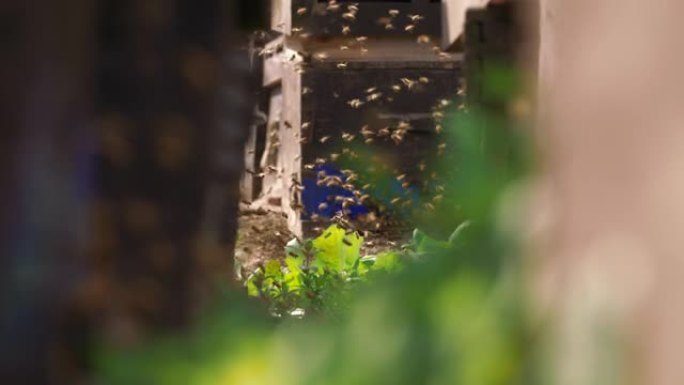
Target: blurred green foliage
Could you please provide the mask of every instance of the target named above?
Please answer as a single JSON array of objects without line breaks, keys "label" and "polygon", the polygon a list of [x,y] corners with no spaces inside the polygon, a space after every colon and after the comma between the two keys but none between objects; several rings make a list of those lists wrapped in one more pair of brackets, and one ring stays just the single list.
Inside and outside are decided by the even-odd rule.
[{"label": "blurred green foliage", "polygon": [[[473,108],[450,110],[445,119],[445,132],[450,156],[442,158],[444,198],[436,210],[420,212],[415,220],[428,232],[416,231],[408,251],[416,262],[391,274],[379,275],[369,284],[345,286],[344,299],[327,297],[338,290],[340,281],[363,277],[368,267],[357,252],[361,239],[347,236],[342,229],[330,228],[324,236],[304,244],[289,244],[285,263],[270,262],[250,280],[249,289],[252,294],[278,298],[278,306],[262,309],[235,292],[227,291],[220,305],[187,335],[166,337],[139,349],[103,349],[100,361],[104,384],[129,385],[141,384],[312,385],[455,385],[540,384],[534,346],[526,309],[523,270],[515,234],[500,224],[502,197],[508,197],[530,168],[531,158],[525,130],[502,109],[481,110]],[[334,317],[276,318],[269,316],[300,307],[326,314],[323,309],[340,299],[346,304]],[[305,302],[312,291],[321,303]],[[497,84],[514,84],[513,79],[498,79]],[[442,241],[426,234],[447,234]],[[498,72],[497,77],[514,76],[510,72]],[[318,282],[327,270],[328,282]],[[510,91],[497,93],[509,97]]]}]

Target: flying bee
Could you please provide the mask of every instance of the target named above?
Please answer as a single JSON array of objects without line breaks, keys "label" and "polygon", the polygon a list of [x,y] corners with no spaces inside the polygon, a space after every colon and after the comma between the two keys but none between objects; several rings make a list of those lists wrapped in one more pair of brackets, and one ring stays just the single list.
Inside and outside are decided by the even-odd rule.
[{"label": "flying bee", "polygon": [[311,88],[307,87],[303,87],[302,91],[302,95],[306,95],[312,93],[312,92]]},{"label": "flying bee", "polygon": [[371,94],[375,92],[376,90],[377,92],[377,87],[373,86],[375,87],[371,87],[365,90],[365,91],[367,94]]},{"label": "flying bee", "polygon": [[307,130],[306,129],[310,128],[311,124],[310,122],[304,122],[303,124],[302,122],[301,129]]},{"label": "flying bee", "polygon": [[337,68],[340,69],[346,69],[348,67],[348,63],[344,62],[341,62],[337,64]]},{"label": "flying bee", "polygon": [[401,200],[401,198],[397,197],[398,198],[394,198],[389,202],[393,205],[397,205]]},{"label": "flying bee", "polygon": [[352,22],[356,20],[356,16],[355,13],[351,12],[347,12],[342,15],[342,16],[345,20],[350,21]]},{"label": "flying bee", "polygon": [[298,8],[296,12],[297,12],[297,14],[301,16],[307,13],[307,8],[305,7],[301,7],[299,8]]},{"label": "flying bee", "polygon": [[356,136],[351,134],[344,132],[342,134],[342,139],[347,142],[350,142],[354,140],[355,137]]},{"label": "flying bee", "polygon": [[408,78],[401,78],[400,81],[410,90],[414,88],[416,84],[416,81],[413,80]]},{"label": "flying bee", "polygon": [[363,55],[365,55],[368,51],[368,49],[364,47],[361,47],[360,49],[360,53]]},{"label": "flying bee", "polygon": [[442,202],[443,198],[443,195],[441,194],[437,194],[439,195],[435,195],[432,199],[433,202],[437,203],[437,204]]},{"label": "flying bee", "polygon": [[419,77],[418,81],[423,84],[427,84],[429,83],[429,79],[426,77],[424,76],[420,76],[422,77]]},{"label": "flying bee", "polygon": [[399,130],[396,130],[396,131],[392,133],[391,138],[397,145],[403,141],[404,137],[404,132]]},{"label": "flying bee", "polygon": [[349,47],[345,45],[342,45],[338,48],[343,51],[345,50],[349,50]]},{"label": "flying bee", "polygon": [[321,179],[326,177],[326,172],[323,170],[319,170],[317,174],[317,178]]},{"label": "flying bee", "polygon": [[402,183],[402,187],[404,190],[408,190],[409,186],[410,188],[410,184],[407,180],[406,182]]},{"label": "flying bee", "polygon": [[380,92],[376,92],[378,93],[373,93],[367,96],[367,101],[374,101],[379,99],[382,97],[382,93]]},{"label": "flying bee", "polygon": [[313,164],[305,164],[304,167],[306,170],[313,170],[315,167],[315,165]]},{"label": "flying bee", "polygon": [[385,30],[394,30],[395,28],[393,24],[391,23],[386,23],[384,26]]},{"label": "flying bee", "polygon": [[441,155],[445,150],[447,146],[447,144],[446,143],[442,143],[438,145],[438,155]]},{"label": "flying bee", "polygon": [[319,204],[318,207],[319,210],[322,211],[328,208],[328,204],[324,202],[323,202]]},{"label": "flying bee", "polygon": [[360,132],[363,137],[364,135],[364,138],[368,138],[374,136],[375,133],[370,129],[368,125],[364,125],[361,129]]},{"label": "flying bee", "polygon": [[315,160],[315,164],[318,165],[322,165],[326,163],[326,159],[324,158],[316,158]]},{"label": "flying bee", "polygon": [[409,24],[404,27],[404,29],[405,31],[410,33],[414,31],[416,26],[413,24]]},{"label": "flying bee", "polygon": [[344,35],[348,35],[351,31],[350,27],[348,25],[344,25],[342,28],[342,34]]},{"label": "flying bee", "polygon": [[330,156],[330,160],[333,161],[337,161],[339,159],[340,155],[340,154],[335,153],[331,153]]},{"label": "flying bee", "polygon": [[425,18],[421,15],[416,14],[414,15],[410,14],[406,16],[413,22],[418,22],[424,19]]},{"label": "flying bee", "polygon": [[390,130],[389,127],[384,127],[378,131],[378,135],[382,137],[383,136],[388,136],[390,134]]},{"label": "flying bee", "polygon": [[364,141],[364,143],[368,145],[373,143],[374,141],[374,139],[372,138],[366,138]]},{"label": "flying bee", "polygon": [[418,44],[429,44],[431,41],[430,37],[427,35],[419,35],[416,40]]},{"label": "flying bee", "polygon": [[395,92],[400,92],[401,90],[401,86],[396,84],[395,84],[391,86],[392,90]]},{"label": "flying bee", "polygon": [[325,185],[328,187],[333,187],[333,186],[337,187],[342,185],[342,179],[336,176],[328,176],[325,181]]},{"label": "flying bee", "polygon": [[390,9],[388,12],[389,15],[393,17],[397,17],[400,13],[400,11],[396,9]]},{"label": "flying bee", "polygon": [[435,124],[435,131],[437,134],[441,134],[443,131],[443,126],[441,124],[437,124],[436,126]]},{"label": "flying bee", "polygon": [[362,190],[367,190],[371,188],[372,186],[372,184],[366,184],[362,186]]},{"label": "flying bee", "polygon": [[435,208],[434,204],[430,203],[431,202],[427,202],[422,205],[427,209],[434,212]]},{"label": "flying bee", "polygon": [[435,189],[437,192],[444,193],[445,189],[443,185],[437,185]]},{"label": "flying bee", "polygon": [[368,40],[368,37],[366,36],[358,36],[354,39],[358,42],[364,42]]},{"label": "flying bee", "polygon": [[403,182],[406,177],[406,174],[402,174],[398,176],[397,175],[396,179],[401,182],[402,180]]},{"label": "flying bee", "polygon": [[340,9],[340,4],[338,4],[336,0],[330,0],[328,3],[326,10],[334,12]]},{"label": "flying bee", "polygon": [[433,118],[437,120],[440,120],[444,118],[444,113],[441,111],[434,111],[432,114]]},{"label": "flying bee", "polygon": [[360,99],[356,98],[358,99],[353,99],[347,102],[352,108],[358,108],[360,107],[365,103],[360,100]]},{"label": "flying bee", "polygon": [[319,139],[319,142],[323,144],[330,140],[331,136],[327,135],[328,136],[324,136]]}]

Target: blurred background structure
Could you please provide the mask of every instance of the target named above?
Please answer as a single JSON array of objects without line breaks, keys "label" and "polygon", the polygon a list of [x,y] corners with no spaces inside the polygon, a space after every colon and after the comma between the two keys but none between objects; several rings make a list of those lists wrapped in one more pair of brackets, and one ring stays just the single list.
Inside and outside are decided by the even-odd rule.
[{"label": "blurred background structure", "polygon": [[[517,16],[510,2],[498,1],[488,7],[489,1],[379,1],[347,2],[304,0],[273,0],[270,5],[271,13],[269,34],[260,34],[253,52],[255,74],[263,79],[261,97],[256,109],[257,121],[251,128],[246,148],[246,170],[242,183],[242,199],[253,208],[282,212],[286,215],[289,230],[295,235],[310,234],[316,228],[343,208],[335,196],[354,200],[370,192],[320,185],[320,174],[341,176],[344,184],[347,179],[339,172],[360,147],[372,153],[375,165],[384,167],[390,174],[401,175],[416,188],[427,185],[431,174],[424,164],[438,150],[442,126],[434,124],[435,114],[448,103],[463,104],[468,77],[468,98],[475,103],[486,99],[478,79],[487,65],[512,65],[521,33],[513,20]],[[387,193],[395,196],[407,193],[399,182]],[[367,207],[348,209],[352,217],[369,212]]]},{"label": "blurred background structure", "polygon": [[251,107],[248,60],[240,48],[248,30],[259,28],[264,8],[251,1],[111,1],[5,2],[0,5],[3,46],[0,50],[0,104],[3,126],[0,136],[0,252],[2,256],[0,271],[0,377],[5,384],[75,384],[85,380],[94,344],[102,339],[119,344],[131,344],[150,331],[184,326],[220,281],[230,282],[242,159],[241,152]]}]

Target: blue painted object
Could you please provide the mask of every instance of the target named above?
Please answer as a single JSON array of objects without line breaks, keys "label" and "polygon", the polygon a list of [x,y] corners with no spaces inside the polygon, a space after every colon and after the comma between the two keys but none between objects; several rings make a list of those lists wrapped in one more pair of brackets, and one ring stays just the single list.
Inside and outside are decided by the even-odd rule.
[{"label": "blue painted object", "polygon": [[[334,200],[335,196],[348,197],[354,197],[353,193],[337,186],[330,187],[317,185],[317,176],[305,177],[302,182],[304,189],[302,193],[302,203],[305,209],[304,217],[309,218],[311,213],[315,213],[323,217],[331,218],[338,212],[342,210],[342,205]],[[330,164],[318,166],[314,171],[316,176],[320,171],[324,171],[326,175],[339,177],[346,183],[346,176]],[[369,213],[369,208],[362,205],[354,205],[347,208],[351,211],[348,217],[352,218]],[[321,211],[319,205],[325,202],[329,206]]]}]

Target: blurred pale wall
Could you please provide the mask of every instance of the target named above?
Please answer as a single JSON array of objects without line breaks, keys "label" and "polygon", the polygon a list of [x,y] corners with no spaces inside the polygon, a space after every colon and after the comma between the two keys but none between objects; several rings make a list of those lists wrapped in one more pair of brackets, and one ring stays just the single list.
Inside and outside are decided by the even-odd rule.
[{"label": "blurred pale wall", "polygon": [[555,350],[559,384],[606,384],[621,383],[659,385],[680,384],[684,381],[684,304],[680,297],[684,290],[684,41],[684,3],[680,0],[571,0],[541,0],[540,98],[543,123],[539,131],[544,160],[543,180],[537,205],[540,293],[546,311],[554,315]]}]

